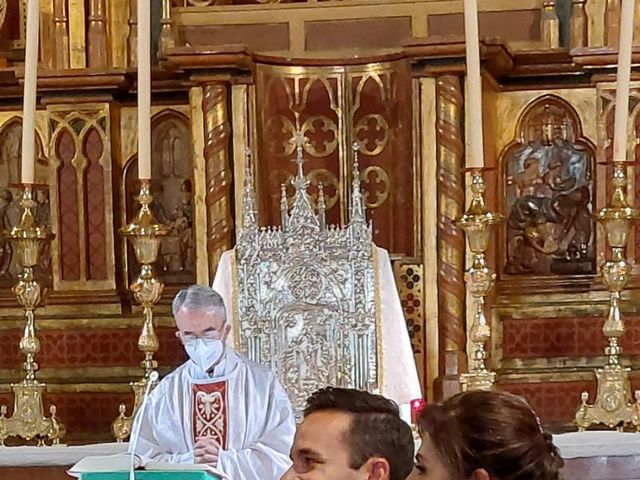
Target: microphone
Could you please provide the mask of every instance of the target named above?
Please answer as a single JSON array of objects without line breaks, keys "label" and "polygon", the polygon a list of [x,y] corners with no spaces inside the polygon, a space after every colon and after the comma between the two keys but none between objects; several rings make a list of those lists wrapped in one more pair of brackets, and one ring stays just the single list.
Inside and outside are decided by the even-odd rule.
[{"label": "microphone", "polygon": [[[134,425],[131,433],[130,440],[131,444],[130,449],[130,453],[129,480],[135,480],[134,465],[135,452],[140,434],[141,426],[145,409],[146,409],[147,402],[151,387],[158,380],[159,376],[158,372],[154,370],[150,375],[146,387],[144,397],[134,420]],[[139,419],[139,421],[135,421]]]}]

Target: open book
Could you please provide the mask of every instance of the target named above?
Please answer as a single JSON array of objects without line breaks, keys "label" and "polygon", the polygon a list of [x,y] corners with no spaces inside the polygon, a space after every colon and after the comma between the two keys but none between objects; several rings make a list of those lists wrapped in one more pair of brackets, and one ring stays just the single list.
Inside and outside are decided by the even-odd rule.
[{"label": "open book", "polygon": [[[85,457],[68,470],[68,474],[79,479],[82,473],[93,472],[111,472],[128,471],[130,466],[130,455],[126,453],[113,455]],[[136,455],[134,459],[134,465],[136,469],[140,469],[160,471],[204,471],[212,474],[222,479],[227,479],[228,477],[211,465],[201,464],[179,464],[155,461],[146,459]]]}]

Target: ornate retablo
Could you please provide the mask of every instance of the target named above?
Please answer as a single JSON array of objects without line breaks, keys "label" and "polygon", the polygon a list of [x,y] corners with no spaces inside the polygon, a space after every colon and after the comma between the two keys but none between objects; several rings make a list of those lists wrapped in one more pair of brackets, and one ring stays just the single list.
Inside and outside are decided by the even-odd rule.
[{"label": "ornate retablo", "polygon": [[259,227],[252,173],[248,167],[245,184],[242,228],[236,248],[237,305],[235,313],[238,320],[239,346],[251,359],[269,366],[276,372],[288,392],[296,410],[300,415],[309,395],[319,388],[328,385],[351,387],[371,391],[378,390],[378,377],[376,279],[371,226],[366,221],[360,185],[357,154],[354,146],[353,178],[349,208],[349,223],[345,226],[326,226],[324,196],[320,185],[318,197],[318,213],[312,208],[308,192],[309,182],[303,171],[303,138],[300,134],[297,139],[297,175],[291,180],[295,193],[290,211],[284,184],[282,191],[282,226]]}]

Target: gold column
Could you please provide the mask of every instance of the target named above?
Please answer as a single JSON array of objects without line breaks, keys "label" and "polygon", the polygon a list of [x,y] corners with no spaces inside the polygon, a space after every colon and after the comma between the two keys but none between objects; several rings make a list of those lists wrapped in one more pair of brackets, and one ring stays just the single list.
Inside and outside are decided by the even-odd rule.
[{"label": "gold column", "polygon": [[585,8],[586,6],[587,0],[572,0],[572,12],[570,20],[570,44],[571,48],[584,47],[588,45],[588,20]]},{"label": "gold column", "polygon": [[56,69],[65,69],[69,68],[69,37],[68,28],[67,5],[66,0],[54,0],[54,33],[55,55],[55,63],[54,65]]},{"label": "gold column", "polygon": [[[625,162],[614,162],[613,191],[609,207],[604,208],[598,212],[597,219],[605,229],[607,242],[611,249],[611,259],[604,262],[601,267],[603,282],[611,294],[608,315],[604,323],[602,331],[608,342],[605,352],[607,362],[604,367],[596,370],[597,388],[596,398],[593,405],[588,405],[589,395],[585,390],[581,396],[581,404],[575,416],[576,424],[581,432],[592,425],[601,424],[622,430],[625,425],[633,424],[640,432],[640,418],[638,414],[638,404],[632,405],[631,390],[628,375],[630,368],[621,366],[620,358],[622,351],[618,341],[625,334],[625,327],[620,307],[621,294],[628,280],[631,266],[626,257],[626,249],[633,222],[640,218],[640,211],[630,206],[627,199],[627,166]],[[635,391],[635,399],[640,402],[640,391]]]},{"label": "gold column", "polygon": [[555,0],[545,0],[542,13],[542,26],[541,31],[542,41],[550,48],[557,48],[560,46],[559,27],[559,21],[555,9]]},{"label": "gold column", "polygon": [[[123,68],[127,67],[127,39],[129,31],[129,24],[128,26],[130,4],[130,0],[107,0],[107,14],[108,32],[110,56],[110,65],[115,68]],[[131,0],[131,3],[135,3],[135,0]]]},{"label": "gold column", "polygon": [[447,398],[460,391],[459,374],[465,369],[466,359],[466,343],[464,310],[465,292],[463,283],[464,273],[464,239],[461,231],[455,223],[464,210],[464,192],[463,183],[464,151],[462,109],[463,96],[460,78],[454,75],[440,76],[436,82],[436,106],[437,118],[436,129],[437,159],[438,257],[438,303],[439,373],[434,387],[436,399]]},{"label": "gold column", "polygon": [[20,224],[9,231],[3,232],[11,241],[23,270],[13,291],[24,310],[26,323],[19,345],[21,351],[25,356],[24,368],[26,376],[21,383],[11,385],[14,396],[14,412],[12,417],[6,418],[7,408],[4,404],[0,408],[0,446],[4,445],[5,438],[18,437],[26,440],[37,439],[39,445],[44,445],[46,438],[54,444],[58,444],[60,439],[64,434],[64,426],[56,419],[56,406],[50,406],[51,418],[44,417],[43,394],[47,386],[36,379],[37,364],[35,358],[40,349],[40,343],[36,334],[35,311],[41,302],[41,287],[34,277],[33,267],[39,264],[40,253],[45,243],[50,242],[52,235],[47,226],[37,226],[34,216],[35,203],[31,185],[25,185],[21,205],[24,209]]},{"label": "gold column", "polygon": [[170,49],[175,47],[176,41],[173,21],[171,17],[171,0],[162,0],[162,7],[161,30],[159,41],[159,52],[163,53]]},{"label": "gold column", "polygon": [[84,0],[69,0],[69,27],[70,49],[70,68],[86,68],[86,39],[85,8],[85,4]]},{"label": "gold column", "polygon": [[128,21],[129,29],[127,37],[127,63],[129,67],[133,67],[137,66],[137,2],[134,0],[130,0],[129,9],[129,19]]},{"label": "gold column", "polygon": [[[245,172],[247,167],[247,152],[251,151],[250,146],[249,90],[248,85],[234,85],[231,87],[232,93],[232,114],[234,122],[233,135],[233,169],[235,192],[234,190],[235,203],[234,207],[236,212],[235,219],[237,227],[242,224],[242,204]],[[251,152],[254,158],[255,158],[255,152]],[[250,167],[255,171],[255,165]]]},{"label": "gold column", "polygon": [[88,66],[92,68],[103,68],[108,66],[107,35],[107,31],[105,13],[104,0],[89,0],[88,32],[87,35],[88,45],[87,58]]},{"label": "gold column", "polygon": [[438,226],[439,222],[438,207],[438,143],[433,141],[434,128],[438,123],[438,98],[436,94],[436,80],[432,78],[422,78],[414,81],[419,95],[419,103],[414,109],[417,118],[413,120],[417,125],[418,131],[415,136],[417,140],[416,151],[416,172],[421,172],[421,177],[416,177],[419,183],[418,188],[422,188],[422,249],[423,286],[428,284],[429,288],[423,288],[423,313],[425,336],[426,362],[423,388],[427,402],[435,402],[434,381],[438,376],[439,368],[439,340],[437,335],[431,332],[438,332],[439,318],[439,302],[440,288],[438,280],[439,272],[439,262],[428,261],[438,253]]},{"label": "gold column", "polygon": [[229,162],[229,150],[230,128],[227,109],[227,86],[223,84],[206,84],[203,88],[203,96],[202,107],[204,118],[204,154],[206,170],[206,201],[208,216],[207,249],[209,261],[209,271],[212,278],[215,273],[218,262],[223,252],[231,248],[233,232],[233,220],[231,216],[231,189],[232,173]]},{"label": "gold column", "polygon": [[194,158],[193,162],[194,168],[194,218],[195,237],[196,267],[196,280],[198,284],[210,284],[210,276],[207,249],[207,207],[205,203],[207,185],[206,180],[206,166],[204,156],[204,118],[202,108],[202,100],[203,96],[201,87],[191,87],[189,96],[190,104],[190,112]]}]

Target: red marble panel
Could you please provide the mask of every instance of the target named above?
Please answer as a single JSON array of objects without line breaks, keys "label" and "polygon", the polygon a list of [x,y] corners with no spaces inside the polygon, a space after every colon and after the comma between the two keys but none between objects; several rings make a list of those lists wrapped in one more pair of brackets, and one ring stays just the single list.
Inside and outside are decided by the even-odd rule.
[{"label": "red marble panel", "polygon": [[[41,344],[41,351],[36,358],[42,368],[103,367],[122,366],[137,366],[143,357],[137,346],[139,331],[134,329],[86,329],[82,330],[42,330],[37,333]],[[160,328],[156,330],[160,343],[160,348],[155,357],[161,365],[168,366],[178,365],[186,359],[186,355],[179,341],[175,336],[173,328]],[[0,332],[0,368],[20,368],[22,357],[17,348],[20,335],[20,331],[4,330]]]},{"label": "red marble panel", "polygon": [[580,403],[581,392],[587,390],[592,398],[595,393],[595,379],[591,381],[540,383],[501,384],[499,389],[524,396],[540,418],[542,423],[546,425],[558,425],[571,422]]},{"label": "red marble panel", "polygon": [[75,145],[72,135],[66,130],[60,134],[56,146],[56,156],[61,162],[61,166],[58,172],[60,223],[58,234],[60,238],[60,260],[63,280],[80,280],[80,247],[78,197],[76,170],[72,163],[75,153]]},{"label": "red marble panel", "polygon": [[[557,382],[537,383],[506,383],[498,385],[500,389],[525,397],[531,406],[537,413],[542,423],[552,430],[562,425],[572,424],[576,411],[580,404],[581,393],[586,390],[589,394],[590,402],[595,399],[596,382],[595,378],[590,381]],[[632,390],[640,385],[640,379],[631,377]]]},{"label": "red marble panel", "polygon": [[[111,423],[117,417],[119,404],[125,402],[128,406],[130,411],[133,400],[133,394],[125,393],[97,392],[65,393],[46,393],[44,397],[44,408],[48,417],[50,405],[55,405],[57,410],[57,417],[65,426],[67,432],[63,440],[66,444],[113,441],[111,433]],[[9,417],[13,412],[13,394],[0,394],[0,404],[6,404],[9,408]]]},{"label": "red marble panel", "polygon": [[105,201],[104,180],[104,171],[100,161],[103,151],[103,141],[97,130],[93,128],[85,135],[84,148],[89,164],[85,172],[85,180],[84,184],[85,192],[86,231],[88,256],[88,280],[103,280],[107,278],[106,239]]},{"label": "red marble panel", "polygon": [[[560,317],[556,318],[535,318],[523,319],[503,318],[503,358],[540,358],[566,356],[570,357],[597,356],[602,355],[606,342],[601,330],[604,321],[602,317]],[[632,355],[640,355],[640,317],[626,316],[625,321],[627,330],[621,342],[625,354]]]},{"label": "red marble panel", "polygon": [[94,439],[101,438],[105,440],[112,439],[111,432],[111,423],[117,417],[119,404],[125,402],[131,409],[133,394],[121,393],[84,392],[82,393],[64,393],[48,394],[45,398],[45,408],[48,410],[50,404],[55,404],[57,408],[57,415],[65,425],[67,430],[66,442],[71,442],[75,439],[80,440],[88,438]]},{"label": "red marble panel", "polygon": [[18,368],[20,365],[20,354],[18,346],[21,334],[21,332],[17,330],[2,330],[0,333],[0,368]]}]

